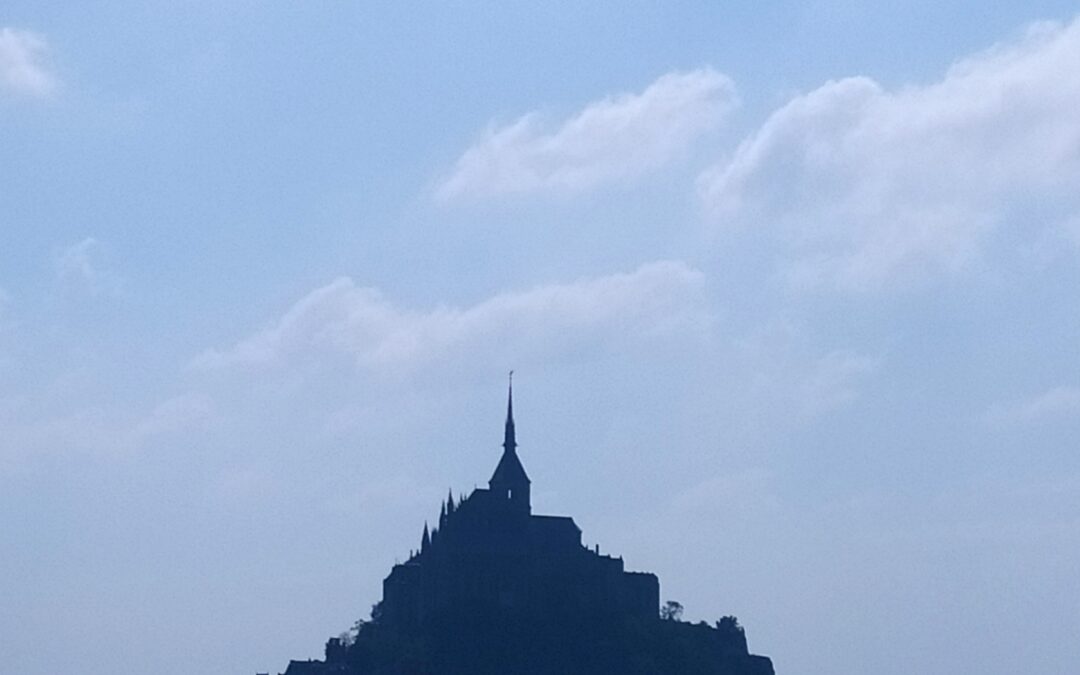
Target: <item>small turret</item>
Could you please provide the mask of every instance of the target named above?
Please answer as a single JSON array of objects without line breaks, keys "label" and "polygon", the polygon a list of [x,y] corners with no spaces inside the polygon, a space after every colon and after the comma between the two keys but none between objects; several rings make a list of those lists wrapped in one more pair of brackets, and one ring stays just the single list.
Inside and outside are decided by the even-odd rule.
[{"label": "small turret", "polygon": [[425,521],[423,532],[421,545],[420,552],[425,553],[431,542],[427,522]]}]

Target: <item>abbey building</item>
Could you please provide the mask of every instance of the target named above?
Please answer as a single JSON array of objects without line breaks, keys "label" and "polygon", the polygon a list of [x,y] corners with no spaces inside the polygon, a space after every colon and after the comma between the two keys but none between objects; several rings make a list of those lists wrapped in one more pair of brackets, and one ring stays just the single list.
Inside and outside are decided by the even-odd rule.
[{"label": "abbey building", "polygon": [[396,564],[383,582],[383,598],[372,610],[371,619],[359,621],[354,632],[327,641],[324,660],[291,661],[284,675],[669,675],[774,675],[771,660],[749,653],[743,629],[733,615],[722,617],[714,624],[681,622],[674,602],[660,615],[658,578],[652,573],[627,571],[621,558],[603,555],[582,545],[581,532],[572,518],[532,514],[531,483],[517,452],[511,387],[508,399],[502,454],[487,486],[457,500],[450,494],[431,530],[425,523],[419,547],[404,563]]},{"label": "abbey building", "polygon": [[530,500],[531,483],[517,453],[511,389],[508,402],[502,455],[486,488],[478,488],[455,504],[452,494],[442,508],[437,527],[430,532],[425,526],[419,551],[393,569],[384,582],[380,617],[388,625],[407,632],[419,630],[432,618],[450,612],[507,608],[542,616],[560,616],[588,614],[654,619],[659,611],[659,584],[655,574],[625,571],[622,559],[600,554],[581,545],[581,531],[570,517],[533,515]]}]

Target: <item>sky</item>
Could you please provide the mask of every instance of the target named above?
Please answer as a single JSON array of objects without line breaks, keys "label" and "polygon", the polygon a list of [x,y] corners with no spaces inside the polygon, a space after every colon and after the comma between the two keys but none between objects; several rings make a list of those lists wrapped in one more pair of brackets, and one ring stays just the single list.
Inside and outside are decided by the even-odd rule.
[{"label": "sky", "polygon": [[0,10],[0,621],[0,659],[9,673],[279,673],[367,614],[392,563],[407,556],[446,495],[484,486],[499,457],[508,370],[515,369],[516,429],[537,512],[574,515],[586,542],[660,576],[662,598],[682,602],[691,621],[738,615],[754,652],[769,655],[782,675],[1074,673],[1080,658],[1080,77],[1080,17],[1068,2],[489,3],[8,2]]}]

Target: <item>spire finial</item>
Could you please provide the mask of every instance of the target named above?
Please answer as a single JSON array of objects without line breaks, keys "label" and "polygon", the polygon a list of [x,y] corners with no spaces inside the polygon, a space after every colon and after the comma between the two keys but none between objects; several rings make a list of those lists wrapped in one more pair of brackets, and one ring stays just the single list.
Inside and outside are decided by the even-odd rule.
[{"label": "spire finial", "polygon": [[516,436],[513,416],[512,399],[512,384],[513,370],[509,371],[508,399],[507,418],[506,418],[503,447],[508,452],[515,452],[516,448]]}]

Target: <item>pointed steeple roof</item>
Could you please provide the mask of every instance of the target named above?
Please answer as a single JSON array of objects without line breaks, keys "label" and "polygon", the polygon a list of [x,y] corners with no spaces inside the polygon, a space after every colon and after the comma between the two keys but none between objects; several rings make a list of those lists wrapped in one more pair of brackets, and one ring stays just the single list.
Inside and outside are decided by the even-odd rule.
[{"label": "pointed steeple roof", "polygon": [[509,373],[508,396],[508,402],[507,413],[504,432],[504,439],[503,448],[511,451],[516,450],[516,436],[513,416],[512,395],[512,380],[513,370]]},{"label": "pointed steeple roof", "polygon": [[503,484],[511,484],[531,483],[516,453],[516,436],[513,416],[512,397],[512,377],[513,371],[511,371],[508,393],[508,403],[504,434],[504,452],[490,481],[490,485]]},{"label": "pointed steeple roof", "polygon": [[430,538],[428,526],[427,522],[425,521],[422,538],[421,547],[420,551],[424,553],[430,544]]},{"label": "pointed steeple roof", "polygon": [[516,453],[512,451],[505,451],[501,458],[489,483],[492,485],[501,484],[512,484],[531,483]]}]

